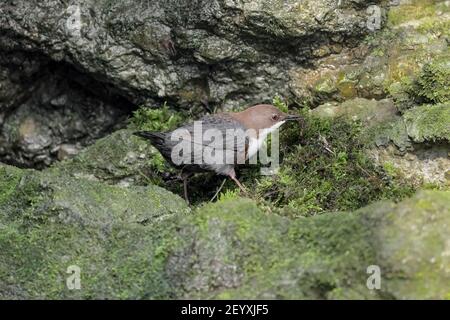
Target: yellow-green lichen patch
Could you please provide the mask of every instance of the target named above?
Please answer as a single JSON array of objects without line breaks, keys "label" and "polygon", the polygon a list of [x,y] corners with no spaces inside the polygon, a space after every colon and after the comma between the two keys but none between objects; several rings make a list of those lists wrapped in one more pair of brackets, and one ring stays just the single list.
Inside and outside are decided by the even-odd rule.
[{"label": "yellow-green lichen patch", "polygon": [[391,7],[388,16],[388,20],[391,25],[395,26],[415,20],[418,20],[427,17],[432,16],[436,13],[436,9],[435,5],[436,1],[432,0],[413,0],[406,4],[403,4],[397,7]]}]

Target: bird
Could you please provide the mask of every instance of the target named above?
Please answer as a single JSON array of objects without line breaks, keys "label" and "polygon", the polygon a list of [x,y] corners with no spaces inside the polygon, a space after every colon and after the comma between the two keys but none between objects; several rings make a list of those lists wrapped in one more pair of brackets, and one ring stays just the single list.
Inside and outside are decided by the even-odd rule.
[{"label": "bird", "polygon": [[[240,112],[225,112],[207,115],[198,120],[196,128],[196,122],[185,124],[171,131],[165,132],[139,131],[133,133],[134,135],[148,140],[172,166],[181,170],[181,177],[183,181],[184,197],[189,205],[188,190],[188,180],[193,174],[203,172],[213,172],[219,175],[225,176],[233,180],[242,192],[247,194],[247,190],[236,177],[235,167],[244,163],[258,152],[267,136],[288,121],[299,120],[300,116],[285,113],[275,106],[268,104],[260,104],[248,108]],[[215,159],[222,159],[225,161],[205,161],[205,151]],[[207,133],[212,133],[210,139],[203,139]],[[185,149],[180,150],[180,141],[184,142]],[[196,138],[196,133],[200,133],[201,139]],[[200,132],[199,127],[201,123]]]}]

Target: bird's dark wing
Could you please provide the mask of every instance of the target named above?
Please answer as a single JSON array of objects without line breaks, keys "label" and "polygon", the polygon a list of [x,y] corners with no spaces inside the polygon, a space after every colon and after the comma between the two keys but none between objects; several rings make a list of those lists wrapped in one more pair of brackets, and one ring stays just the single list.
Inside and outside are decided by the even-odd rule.
[{"label": "bird's dark wing", "polygon": [[[181,127],[166,135],[166,139],[170,140],[165,142],[173,148],[182,141],[191,144],[191,150],[190,154],[183,154],[183,163],[203,163],[205,159],[201,158],[206,154],[210,155],[213,157],[223,155],[223,161],[229,163],[231,158],[234,163],[241,163],[245,162],[246,152],[248,144],[248,138],[245,134],[246,128],[242,126],[239,122],[224,113],[223,115],[207,116],[203,117],[196,123],[191,123]],[[186,135],[175,140],[174,133],[180,133],[184,131]],[[200,130],[199,124],[201,124],[201,132]],[[195,132],[197,129],[199,132]]]}]

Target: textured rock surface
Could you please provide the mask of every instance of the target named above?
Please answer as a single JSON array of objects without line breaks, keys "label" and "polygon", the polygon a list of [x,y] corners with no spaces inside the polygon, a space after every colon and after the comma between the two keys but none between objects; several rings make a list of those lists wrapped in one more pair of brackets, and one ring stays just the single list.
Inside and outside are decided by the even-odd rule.
[{"label": "textured rock surface", "polygon": [[71,144],[75,150],[92,142],[119,126],[129,113],[131,106],[129,102],[111,93],[108,87],[94,80],[89,76],[82,74],[66,63],[56,63],[43,56],[19,51],[5,53],[0,51],[0,74],[4,75],[0,80],[0,160],[12,164],[23,166],[41,168],[47,166],[56,159],[64,156],[60,151],[61,147],[67,150],[67,144]]},{"label": "textured rock surface", "polygon": [[336,102],[324,104],[312,110],[312,114],[325,118],[330,118],[345,117],[354,120],[360,121],[367,126],[374,126],[381,123],[389,122],[397,118],[398,111],[392,100],[388,99],[378,100],[373,99],[371,100],[360,98],[354,98],[346,101],[340,104]]},{"label": "textured rock surface", "polygon": [[[299,101],[310,104],[315,107],[331,100],[340,102],[358,97],[369,99],[382,99],[388,97],[394,97],[400,109],[409,108],[413,103],[405,90],[405,84],[419,76],[425,63],[438,64],[437,68],[442,75],[440,82],[435,89],[441,88],[436,100],[432,99],[427,101],[434,103],[448,101],[449,73],[449,52],[448,47],[450,6],[447,1],[419,0],[401,1],[402,5],[390,9],[386,28],[377,34],[370,35],[356,48],[343,50],[341,54],[331,55],[315,61],[313,68],[308,69],[301,66],[290,70],[292,80],[290,84],[293,93]],[[431,87],[417,89],[412,95],[419,94],[421,90],[424,96],[430,96]]]},{"label": "textured rock surface", "polygon": [[370,132],[373,139],[378,148],[371,150],[375,160],[389,170],[394,169],[395,174],[400,175],[417,186],[425,183],[446,186],[450,185],[449,173],[450,163],[450,130],[448,124],[450,120],[450,105],[448,102],[442,104],[417,106],[404,112],[402,116],[375,127]]},{"label": "textured rock surface", "polygon": [[384,99],[379,101],[356,98],[340,103],[330,103],[324,104],[312,110],[311,114],[326,118],[346,117],[355,121],[361,121],[364,125],[365,135],[372,147],[368,154],[390,174],[404,179],[416,187],[425,184],[433,184],[443,186],[450,186],[450,131],[448,123],[450,123],[450,103],[431,105],[422,105],[411,108],[400,114],[391,99]]},{"label": "textured rock surface", "polygon": [[[2,249],[0,261],[0,295],[1,299],[46,298],[154,298],[171,296],[164,274],[164,259],[167,254],[166,241],[170,239],[176,225],[175,215],[179,218],[189,211],[184,200],[159,187],[152,186],[129,189],[53,172],[22,171],[8,166],[0,165],[0,245]],[[67,269],[73,265],[80,267],[83,273],[82,290],[69,291],[66,285]]]},{"label": "textured rock surface", "polygon": [[282,1],[272,0],[250,1],[229,1],[225,0],[205,1],[76,1],[65,3],[48,0],[39,3],[26,1],[7,1],[2,3],[0,9],[3,50],[37,50],[57,61],[66,61],[91,74],[95,74],[97,79],[112,84],[133,102],[139,103],[161,99],[171,99],[182,105],[189,105],[190,101],[198,102],[204,99],[213,103],[258,102],[269,99],[278,89],[285,93],[286,79],[284,73],[295,64],[306,62],[315,56],[315,50],[371,32],[367,27],[368,14],[366,1],[343,2],[340,6],[334,1]]},{"label": "textured rock surface", "polygon": [[312,72],[301,68],[294,74],[298,79],[298,86],[294,85],[293,90],[299,100],[317,107],[312,113],[327,117],[337,117],[342,116],[363,121],[365,127],[373,127],[369,132],[369,137],[377,147],[370,151],[377,163],[396,176],[401,176],[416,186],[426,183],[443,186],[449,184],[450,151],[448,125],[450,121],[449,106],[450,79],[449,30],[450,5],[448,1],[413,0],[415,1],[400,1],[401,5],[390,9],[386,29],[374,36],[368,36],[358,48],[345,51],[339,55],[333,55],[317,61],[317,68]]},{"label": "textured rock surface", "polygon": [[[331,0],[283,1],[274,0],[242,1],[215,0],[211,1],[159,1],[137,0],[29,1],[9,0],[0,2],[0,158],[8,163],[31,167],[43,167],[58,158],[58,149],[63,144],[78,144],[83,146],[104,135],[132,108],[142,104],[154,106],[166,101],[179,108],[207,105],[211,109],[218,107],[232,107],[270,101],[277,92],[290,97],[289,70],[336,51],[336,47],[351,46],[365,34],[369,34],[367,4],[363,1],[344,2],[340,5]],[[15,128],[25,126],[27,135],[16,133]]]},{"label": "textured rock surface", "polygon": [[[193,216],[189,216],[180,227],[180,236],[184,239],[182,249],[170,255],[168,269],[171,278],[175,278],[185,293],[185,297],[222,298],[299,299],[380,298],[415,299],[446,298],[449,293],[446,284],[450,278],[449,259],[449,243],[447,233],[450,216],[448,208],[450,193],[446,192],[428,191],[419,193],[412,198],[397,204],[381,202],[352,213],[325,214],[320,216],[292,221],[275,215],[268,215],[259,210],[255,204],[247,200],[231,200],[203,207]],[[379,266],[381,271],[381,290],[370,291],[366,286],[367,268],[372,265]]]},{"label": "textured rock surface", "polygon": [[[263,212],[253,200],[234,198],[206,205],[190,213],[183,200],[158,187],[140,187],[124,188],[48,171],[41,173],[1,165],[0,170],[0,298],[199,298],[372,298],[446,298],[448,294],[450,248],[447,233],[450,222],[449,193],[442,191],[424,191],[401,203],[381,202],[353,213],[335,213],[300,219],[290,219]],[[372,265],[380,266],[381,273],[381,289],[373,291],[366,288],[367,268]],[[81,290],[67,290],[67,269],[77,265],[81,271]]]}]

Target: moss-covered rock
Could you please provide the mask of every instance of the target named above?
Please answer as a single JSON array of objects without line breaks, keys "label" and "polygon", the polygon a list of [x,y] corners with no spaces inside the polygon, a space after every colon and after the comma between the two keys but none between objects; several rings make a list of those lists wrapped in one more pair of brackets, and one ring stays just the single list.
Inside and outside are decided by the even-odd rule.
[{"label": "moss-covered rock", "polygon": [[418,143],[426,141],[443,141],[450,142],[450,102],[436,105],[425,105],[408,110],[403,117],[408,135],[413,141]]},{"label": "moss-covered rock", "polygon": [[395,146],[391,145],[379,148],[374,148],[370,150],[370,155],[374,162],[381,166],[391,176],[403,181],[409,185],[419,188],[424,186],[441,189],[448,189],[450,186],[450,165],[449,148],[448,144],[422,145],[418,145],[414,144],[412,150],[400,152]]},{"label": "moss-covered rock", "polygon": [[444,3],[439,1],[431,0],[412,0],[402,2],[400,6],[393,6],[390,10],[388,16],[388,21],[391,26],[396,27],[404,25],[410,25],[415,26],[413,22],[420,23],[420,19],[432,18],[439,19],[438,12],[442,15],[442,10],[446,10],[448,13],[448,6]]},{"label": "moss-covered rock", "polygon": [[328,103],[320,106],[312,110],[311,113],[323,118],[335,118],[344,117],[351,120],[360,121],[365,125],[370,127],[382,123],[390,122],[397,117],[397,110],[392,100],[388,99],[378,100],[374,99],[370,100],[362,98],[354,98],[346,101],[340,104],[338,103]]},{"label": "moss-covered rock", "polygon": [[385,290],[390,293],[393,297],[401,299],[448,299],[449,295],[448,285],[450,270],[448,229],[450,221],[450,191],[422,191],[412,198],[397,205],[374,206],[360,211],[368,213],[373,210],[374,214],[383,217],[381,225],[375,230],[377,257],[381,265],[387,268],[385,276]]},{"label": "moss-covered rock", "polygon": [[423,105],[406,110],[401,117],[376,126],[366,131],[367,139],[373,141],[377,147],[371,150],[371,156],[381,166],[395,169],[395,175],[415,186],[430,184],[439,187],[444,187],[450,184],[447,173],[450,165],[450,133],[448,123],[450,123],[450,107],[448,103],[433,105]]},{"label": "moss-covered rock", "polygon": [[425,65],[410,93],[423,101],[429,103],[443,103],[450,102],[450,53]]},{"label": "moss-covered rock", "polygon": [[[52,176],[50,172],[39,173],[0,166],[0,298],[71,298],[125,299],[130,298],[304,298],[309,299],[370,298],[443,298],[448,296],[449,267],[448,236],[450,192],[424,191],[398,204],[382,202],[354,212],[329,213],[309,218],[293,219],[276,215],[251,200],[229,195],[216,203],[204,205],[190,214],[181,199],[157,187],[137,187],[123,188],[86,180]],[[381,273],[381,290],[369,290],[366,285],[368,277],[367,268],[372,265],[380,266]],[[71,266],[80,267],[81,290],[69,290],[66,284]]]},{"label": "moss-covered rock", "polygon": [[443,2],[423,0],[402,3],[396,7],[391,7],[389,11],[389,22],[388,27],[379,32],[368,35],[363,44],[353,50],[344,50],[338,54],[325,57],[315,62],[313,68],[305,68],[299,67],[290,71],[290,86],[297,101],[308,104],[314,107],[332,101],[342,102],[356,97],[372,99],[394,98],[399,109],[406,110],[415,104],[448,102],[449,82],[448,57],[448,27],[450,12],[450,7]]},{"label": "moss-covered rock", "polygon": [[[310,218],[291,220],[261,211],[254,202],[243,199],[232,199],[202,207],[193,215],[188,217],[181,223],[179,235],[184,239],[182,246],[170,255],[168,266],[170,277],[174,279],[186,298],[214,298],[237,299],[248,298],[279,299],[395,298],[399,299],[444,298],[448,295],[449,270],[448,239],[446,233],[450,219],[448,208],[450,201],[450,192],[424,191],[409,199],[397,204],[381,202],[352,213],[326,214]],[[367,268],[372,265],[379,266],[381,271],[381,289],[372,291],[365,286],[368,278]]]},{"label": "moss-covered rock", "polygon": [[94,144],[86,148],[82,152],[72,159],[56,164],[51,170],[58,171],[73,175],[75,177],[84,177],[93,180],[105,181],[111,183],[124,183],[126,184],[137,183],[144,181],[150,182],[154,177],[146,171],[152,167],[152,161],[158,157],[158,152],[143,140],[132,135],[133,131],[129,129],[123,129],[115,132],[107,137],[100,139]]},{"label": "moss-covered rock", "polygon": [[[99,182],[57,174],[53,171],[42,172],[24,171],[2,165],[0,169],[0,257],[0,298],[150,298],[167,297],[171,295],[168,281],[164,275],[164,260],[168,249],[176,243],[171,241],[177,218],[189,211],[182,199],[161,188],[155,186],[128,188],[112,186]],[[74,265],[81,269],[82,289],[70,291],[66,285],[67,269]]]},{"label": "moss-covered rock", "polygon": [[434,105],[423,105],[408,110],[400,117],[394,117],[391,121],[387,121],[367,130],[368,138],[375,142],[379,146],[385,146],[392,142],[402,151],[413,148],[413,144],[426,142],[433,143],[441,142],[446,143],[450,143],[450,130],[448,124],[450,121],[450,105],[446,103]]},{"label": "moss-covered rock", "polygon": [[358,98],[341,103],[330,103],[322,105],[312,111],[312,114],[325,118],[334,119],[345,118],[360,121],[364,124],[361,134],[361,138],[369,148],[367,154],[379,166],[383,168],[387,175],[397,181],[417,187],[426,184],[432,184],[438,187],[444,187],[448,185],[449,181],[446,174],[450,165],[449,151],[450,153],[449,141],[450,105],[446,103],[417,106],[403,111],[403,114],[399,113],[390,100],[373,101]]},{"label": "moss-covered rock", "polygon": [[[200,204],[214,193],[218,178],[201,176],[191,180],[190,193],[198,207],[190,210],[181,198],[154,184],[176,191],[182,184],[171,179],[176,175],[152,145],[132,135],[134,130],[169,130],[187,117],[170,111],[166,105],[158,109],[142,108],[135,112],[128,127],[99,140],[73,158],[40,172],[0,165],[0,298],[125,298],[279,298],[286,299],[395,298],[448,298],[450,254],[448,235],[450,194],[444,185],[448,180],[450,129],[448,31],[449,6],[445,2],[414,0],[391,9],[388,17],[389,29],[368,36],[362,45],[355,48],[341,38],[356,39],[367,33],[365,8],[370,4],[359,0],[346,3],[337,9],[331,1],[218,1],[212,9],[183,0],[177,4],[158,2],[141,7],[107,1],[91,6],[87,3],[73,7],[84,21],[82,34],[69,29],[58,33],[60,15],[48,15],[49,8],[66,16],[72,13],[65,6],[50,0],[36,10],[26,1],[4,16],[6,29],[5,48],[16,47],[11,35],[25,35],[30,45],[59,60],[62,42],[75,62],[136,104],[166,98],[182,107],[207,105],[237,107],[244,101],[265,101],[277,91],[317,109],[304,113],[304,122],[284,128],[281,143],[282,167],[277,175],[261,178],[254,169],[243,168],[239,178],[253,190],[253,200],[238,197],[235,185],[227,181],[217,203]],[[40,17],[49,16],[41,33],[24,32],[23,22],[38,20],[33,15],[24,20],[20,12],[37,12]],[[71,265],[81,268],[81,290],[69,290],[66,283]],[[368,289],[368,266],[378,266],[381,272],[381,290]],[[119,41],[118,48],[104,48],[100,37],[86,36],[94,29]],[[410,198],[414,188],[429,182],[436,183],[441,190],[421,191]],[[412,186],[403,184],[405,176],[421,180]],[[274,103],[287,111],[284,101],[278,96]],[[184,22],[168,27],[165,19]],[[369,145],[379,152],[372,156],[366,151]],[[129,19],[150,14],[154,19]],[[383,7],[387,1],[374,1]]]}]

